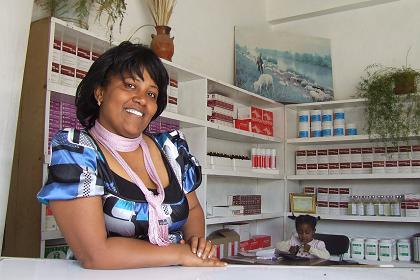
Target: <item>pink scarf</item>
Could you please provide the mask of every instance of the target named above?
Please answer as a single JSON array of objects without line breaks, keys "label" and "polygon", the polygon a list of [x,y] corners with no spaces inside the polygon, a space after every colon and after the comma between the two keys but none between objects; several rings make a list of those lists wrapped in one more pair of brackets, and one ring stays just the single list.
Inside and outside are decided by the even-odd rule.
[{"label": "pink scarf", "polygon": [[[164,189],[153,163],[147,144],[141,134],[139,137],[131,139],[120,136],[113,133],[104,128],[97,120],[94,125],[89,131],[95,138],[99,142],[111,153],[124,169],[133,181],[140,189],[143,193],[149,205],[149,222],[148,233],[150,242],[162,246],[166,246],[170,244],[168,236],[168,224],[167,220],[168,216],[162,209],[162,204],[165,196]],[[157,186],[158,195],[154,195],[151,191],[147,189],[143,182],[139,177],[128,165],[118,152],[130,152],[136,150],[140,145],[142,149],[146,170],[152,180]]]}]

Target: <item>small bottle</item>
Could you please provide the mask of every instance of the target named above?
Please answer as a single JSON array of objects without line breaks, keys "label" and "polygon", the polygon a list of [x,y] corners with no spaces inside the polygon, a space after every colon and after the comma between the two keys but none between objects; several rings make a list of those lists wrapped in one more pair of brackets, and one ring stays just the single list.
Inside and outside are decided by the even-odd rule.
[{"label": "small bottle", "polygon": [[395,195],[391,203],[391,215],[394,216],[401,216],[401,202],[402,196],[400,195]]},{"label": "small bottle", "polygon": [[252,167],[253,168],[257,168],[258,158],[257,152],[257,148],[252,148],[251,151]]},{"label": "small bottle", "polygon": [[350,196],[348,206],[348,215],[357,215],[357,208],[358,196],[356,195],[352,196]]},{"label": "small bottle", "polygon": [[384,216],[390,216],[391,214],[391,209],[390,196],[388,195],[384,197]]},{"label": "small bottle", "polygon": [[275,149],[271,149],[271,167],[272,169],[276,169],[277,168],[276,163],[276,151]]},{"label": "small bottle", "polygon": [[375,196],[375,198],[373,202],[374,204],[374,212],[375,216],[379,216],[379,211],[380,203],[380,199],[379,201],[380,196],[378,195],[379,196]]},{"label": "small bottle", "polygon": [[357,215],[361,216],[365,216],[364,207],[365,196],[361,196],[358,201],[357,204]]},{"label": "small bottle", "polygon": [[365,215],[368,216],[374,216],[375,214],[374,209],[374,205],[373,200],[374,202],[374,196],[367,196],[364,204],[365,208]]},{"label": "small bottle", "polygon": [[378,216],[382,216],[386,215],[384,213],[384,197],[383,195],[379,195],[378,198]]}]

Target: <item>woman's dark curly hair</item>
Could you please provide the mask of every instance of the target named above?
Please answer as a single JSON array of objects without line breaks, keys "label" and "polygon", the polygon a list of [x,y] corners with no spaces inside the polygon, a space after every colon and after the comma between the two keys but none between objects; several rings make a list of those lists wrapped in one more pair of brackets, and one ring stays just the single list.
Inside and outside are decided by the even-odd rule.
[{"label": "woman's dark curly hair", "polygon": [[124,41],[119,45],[108,50],[99,57],[92,65],[86,75],[80,83],[77,89],[75,102],[77,109],[76,113],[78,119],[83,126],[89,129],[93,126],[99,115],[99,107],[94,94],[97,87],[106,87],[112,76],[119,75],[123,79],[125,75],[129,74],[133,77],[138,76],[143,80],[143,74],[145,69],[156,84],[159,90],[157,101],[157,110],[152,120],[156,119],[163,111],[167,104],[167,88],[169,81],[168,73],[161,61],[152,50],[142,45]]}]

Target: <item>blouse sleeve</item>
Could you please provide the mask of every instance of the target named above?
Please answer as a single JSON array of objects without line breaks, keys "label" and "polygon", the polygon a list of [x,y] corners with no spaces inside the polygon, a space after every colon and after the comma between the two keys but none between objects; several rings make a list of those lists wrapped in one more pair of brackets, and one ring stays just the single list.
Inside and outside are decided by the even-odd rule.
[{"label": "blouse sleeve", "polygon": [[318,241],[316,244],[316,246],[311,246],[309,253],[320,258],[324,259],[328,259],[330,258],[330,254],[326,248],[325,243],[322,241],[318,240]]},{"label": "blouse sleeve", "polygon": [[183,190],[186,194],[196,190],[201,183],[202,179],[201,166],[195,157],[190,154],[188,145],[182,132],[176,130],[169,133],[154,134],[153,136],[166,155],[177,178]]},{"label": "blouse sleeve", "polygon": [[102,180],[97,177],[97,150],[95,145],[89,135],[80,131],[72,129],[67,129],[57,133],[51,142],[51,159],[48,168],[48,177],[46,182],[37,195],[38,200],[44,204],[48,204],[50,200],[69,200],[77,198],[104,195],[104,189]]},{"label": "blouse sleeve", "polygon": [[281,241],[276,244],[276,249],[278,249],[280,251],[285,252],[289,252],[290,246],[291,248],[290,241],[291,240],[286,240],[288,241]]}]

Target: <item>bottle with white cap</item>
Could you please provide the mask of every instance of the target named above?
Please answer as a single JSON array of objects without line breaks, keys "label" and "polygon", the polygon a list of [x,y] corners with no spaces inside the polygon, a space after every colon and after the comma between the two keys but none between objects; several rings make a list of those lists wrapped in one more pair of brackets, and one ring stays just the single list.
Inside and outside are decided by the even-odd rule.
[{"label": "bottle with white cap", "polygon": [[276,163],[276,151],[275,149],[271,149],[271,167],[272,169],[276,169],[277,168]]}]

